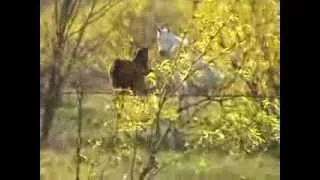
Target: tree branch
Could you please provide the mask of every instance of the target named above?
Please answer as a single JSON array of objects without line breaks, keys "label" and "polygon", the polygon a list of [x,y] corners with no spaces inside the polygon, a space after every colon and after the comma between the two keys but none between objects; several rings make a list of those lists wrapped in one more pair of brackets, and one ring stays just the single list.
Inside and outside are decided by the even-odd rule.
[{"label": "tree branch", "polygon": [[80,152],[81,154],[82,138],[82,109],[84,94],[81,83],[82,83],[80,78],[79,82],[80,81],[77,88],[77,92],[78,110],[78,120],[77,141],[76,155],[77,157],[76,175],[76,180],[80,180],[80,171],[81,157]]},{"label": "tree branch", "polygon": [[[94,12],[91,13],[90,20],[89,18],[87,24],[82,25],[81,27],[73,32],[70,33],[69,37],[71,37],[76,34],[80,32],[81,32],[82,29],[91,24],[97,21],[101,18],[111,9],[122,1],[123,0],[113,0],[116,1],[113,5],[112,2],[112,1],[104,4],[103,6]],[[109,5],[111,6],[108,6]]]},{"label": "tree branch", "polygon": [[[137,149],[137,144],[135,141],[134,146],[134,148],[132,161],[131,163],[130,174],[131,180],[134,180],[134,168],[136,159]],[[137,129],[135,126],[135,139],[137,139]]]},{"label": "tree branch", "polygon": [[207,96],[207,97],[196,102],[185,106],[183,107],[181,107],[177,110],[178,112],[179,113],[194,106],[196,106],[207,101],[223,101],[237,98],[241,98],[246,97],[244,98],[261,99],[269,99],[280,98],[276,96],[258,96],[243,94],[239,94],[237,95],[219,95]]}]

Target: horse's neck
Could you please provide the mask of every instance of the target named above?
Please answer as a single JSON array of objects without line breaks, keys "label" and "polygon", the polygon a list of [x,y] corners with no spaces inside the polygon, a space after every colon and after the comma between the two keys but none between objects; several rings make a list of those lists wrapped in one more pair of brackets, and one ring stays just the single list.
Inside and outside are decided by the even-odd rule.
[{"label": "horse's neck", "polygon": [[145,59],[145,57],[136,57],[133,61],[134,64],[141,67],[146,68],[148,67],[148,59]]},{"label": "horse's neck", "polygon": [[160,39],[161,43],[162,42],[161,44],[168,46],[170,46],[170,47],[175,45],[176,44],[180,42],[180,41],[177,37],[177,36],[172,33],[166,33],[165,35],[164,33]]}]

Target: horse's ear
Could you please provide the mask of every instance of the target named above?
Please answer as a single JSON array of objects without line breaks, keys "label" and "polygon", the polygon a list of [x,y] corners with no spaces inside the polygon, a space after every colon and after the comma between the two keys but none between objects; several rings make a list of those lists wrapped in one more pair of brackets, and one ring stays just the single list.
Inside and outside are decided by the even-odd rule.
[{"label": "horse's ear", "polygon": [[159,29],[157,29],[156,36],[157,38],[161,38],[160,37],[161,30]]}]

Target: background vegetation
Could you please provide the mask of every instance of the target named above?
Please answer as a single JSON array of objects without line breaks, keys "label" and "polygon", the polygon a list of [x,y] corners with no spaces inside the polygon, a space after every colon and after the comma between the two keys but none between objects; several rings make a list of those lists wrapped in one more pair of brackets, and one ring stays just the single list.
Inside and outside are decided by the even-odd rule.
[{"label": "background vegetation", "polygon": [[[84,179],[142,179],[146,178],[163,179],[279,179],[280,111],[280,35],[279,24],[280,8],[278,0],[200,0],[113,0],[103,1],[95,0],[87,1],[54,0],[41,2],[40,39],[41,72],[40,76],[41,90],[41,144],[41,179]],[[112,62],[116,58],[132,59],[137,49],[147,45],[150,49],[149,59],[150,65],[154,70],[146,79],[150,86],[157,85],[156,91],[146,97],[122,96],[114,94],[92,94],[93,91],[105,91],[111,88],[108,73]],[[180,112],[176,98],[169,95],[170,85],[174,83],[174,77],[184,79],[194,72],[190,67],[200,54],[204,61],[225,74],[225,78],[212,96],[192,98],[192,102],[198,102],[192,108],[192,116],[186,121],[180,120]],[[164,59],[158,56],[156,41],[156,27],[165,23],[175,33],[189,39],[189,45],[179,48],[179,52],[174,60]],[[161,134],[156,127],[161,124],[168,124],[182,132],[184,150],[172,150],[163,138],[170,139],[165,129]],[[152,134],[139,139],[138,134],[144,130]],[[66,94],[62,92],[75,90],[79,93]]]}]

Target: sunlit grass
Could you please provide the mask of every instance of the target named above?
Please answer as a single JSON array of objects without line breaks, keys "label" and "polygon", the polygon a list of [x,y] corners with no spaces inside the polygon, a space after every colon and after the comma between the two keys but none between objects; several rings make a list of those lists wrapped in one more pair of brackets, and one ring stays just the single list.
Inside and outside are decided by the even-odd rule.
[{"label": "sunlit grass", "polygon": [[[160,171],[156,177],[156,179],[176,180],[183,179],[191,180],[210,179],[229,180],[240,179],[269,180],[280,179],[279,160],[267,155],[259,155],[251,158],[245,157],[236,158],[223,156],[213,153],[204,155],[196,154],[186,158],[182,158],[177,162],[170,165]],[[75,175],[75,159],[74,152],[70,151],[65,153],[59,153],[48,150],[41,151],[41,176],[43,180],[63,180],[74,179]],[[97,154],[91,153],[91,157],[98,157],[97,163],[90,173],[90,168],[89,164],[83,163],[81,167],[81,175],[82,179],[88,179],[89,176],[93,179],[99,179],[102,175],[104,179],[120,179],[125,175],[129,176],[129,169],[130,165],[128,160],[122,160],[118,164],[110,162],[111,154],[101,153],[97,156]],[[171,152],[165,152],[160,155],[164,161],[177,157],[179,154]],[[141,163],[136,170],[135,175],[137,175],[141,169]]]}]

